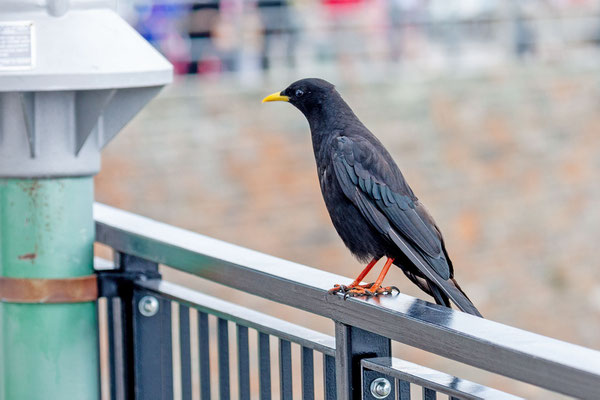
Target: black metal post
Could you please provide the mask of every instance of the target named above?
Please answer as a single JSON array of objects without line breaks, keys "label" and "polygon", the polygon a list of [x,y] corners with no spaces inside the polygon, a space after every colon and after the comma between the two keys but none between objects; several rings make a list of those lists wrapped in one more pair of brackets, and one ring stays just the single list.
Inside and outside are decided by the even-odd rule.
[{"label": "black metal post", "polygon": [[161,277],[158,271],[158,264],[141,258],[122,253],[115,253],[115,265],[117,269],[98,271],[99,296],[107,298],[107,307],[110,379],[111,383],[111,399],[116,400],[136,399],[134,339],[134,318],[136,314],[136,303],[134,297],[134,281],[142,277],[146,279],[156,279]]},{"label": "black metal post", "polygon": [[351,326],[336,322],[335,328],[336,344],[336,364],[337,400],[360,400],[362,395],[361,378],[361,359],[372,357],[391,357],[391,342],[388,338]]},{"label": "black metal post", "polygon": [[133,298],[134,312],[134,322],[133,326],[134,340],[134,363],[135,379],[135,400],[173,400],[173,389],[171,317],[171,301],[144,289],[135,289]]}]

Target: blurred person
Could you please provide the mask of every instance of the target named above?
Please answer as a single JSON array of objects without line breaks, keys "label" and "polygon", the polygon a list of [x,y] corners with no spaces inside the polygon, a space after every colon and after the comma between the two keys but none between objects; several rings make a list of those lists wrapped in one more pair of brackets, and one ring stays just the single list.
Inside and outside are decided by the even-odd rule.
[{"label": "blurred person", "polygon": [[366,55],[365,31],[363,22],[366,17],[366,7],[375,3],[369,0],[320,0],[325,12],[326,24],[330,33],[328,36],[329,40],[327,44],[326,52],[322,52],[321,56],[324,58],[333,58],[343,67],[342,72],[347,72],[353,65],[355,60],[359,57]]},{"label": "blurred person", "polygon": [[161,51],[160,45],[161,41],[167,37],[169,33],[176,31],[176,21],[184,15],[185,11],[181,6],[174,4],[152,4],[138,3],[133,6],[134,12],[130,13],[128,20],[141,36]]},{"label": "blurred person", "polygon": [[600,18],[599,16],[597,26],[594,37],[593,36],[593,41],[599,48],[600,46]]},{"label": "blurred person", "polygon": [[532,25],[528,18],[524,15],[522,11],[517,10],[514,21],[514,52],[517,57],[522,60],[528,56],[534,56],[536,52],[536,35]]},{"label": "blurred person", "polygon": [[179,75],[188,74],[188,67],[191,61],[189,41],[182,37],[180,33],[174,30],[169,32],[168,32],[161,44],[161,51],[173,66],[175,74]]},{"label": "blurred person", "polygon": [[263,73],[262,62],[263,40],[264,42],[263,31],[263,25],[259,14],[255,4],[244,1],[242,10],[239,15],[239,33],[238,42],[239,49],[237,54],[238,58],[237,62],[238,66],[237,73],[240,84],[246,87],[255,87],[260,84]]},{"label": "blurred person", "polygon": [[328,7],[336,12],[347,12],[356,11],[357,7],[361,5],[365,0],[321,0],[322,4],[327,7]]},{"label": "blurred person", "polygon": [[271,55],[273,44],[277,41],[283,41],[285,44],[285,59],[288,67],[292,68],[296,65],[295,54],[297,39],[297,31],[296,20],[290,0],[258,0],[256,4],[263,27],[263,37],[261,55],[261,65],[264,70],[270,69],[271,63]]},{"label": "blurred person", "polygon": [[129,12],[129,20],[132,25],[141,35],[161,52],[174,66],[175,73],[180,74],[186,73],[190,58],[189,44],[181,34],[180,30],[177,26],[178,21],[186,15],[186,7],[179,4],[159,4],[155,5],[143,3],[138,3],[133,5],[133,9],[136,13]]},{"label": "blurred person", "polygon": [[136,4],[134,7],[136,16],[135,21],[133,17],[129,21],[140,35],[154,46],[158,48],[158,44],[164,33],[167,28],[168,11],[169,7],[168,5]]},{"label": "blurred person", "polygon": [[193,74],[200,73],[219,72],[221,68],[221,62],[213,42],[213,33],[219,20],[219,12],[220,0],[203,0],[193,2],[187,20],[187,32],[190,42],[190,50],[191,60],[188,66],[188,73]]},{"label": "blurred person", "polygon": [[244,10],[242,0],[222,0],[220,4],[219,15],[211,33],[213,45],[220,60],[222,72],[232,72],[239,69],[241,49],[242,45],[241,40],[242,33],[241,28],[243,21],[242,15]]},{"label": "blurred person", "polygon": [[460,33],[462,14],[462,10],[459,3],[449,2],[445,0],[431,0],[429,9],[431,18],[430,23],[431,34],[441,45],[443,51],[446,57],[451,63],[455,63],[460,56],[462,51]]},{"label": "blurred person", "polygon": [[404,54],[404,43],[406,40],[406,35],[419,26],[414,25],[419,22],[423,2],[419,0],[387,0],[387,14],[389,21],[389,27],[387,32],[389,48],[389,54],[392,61],[400,61]]}]

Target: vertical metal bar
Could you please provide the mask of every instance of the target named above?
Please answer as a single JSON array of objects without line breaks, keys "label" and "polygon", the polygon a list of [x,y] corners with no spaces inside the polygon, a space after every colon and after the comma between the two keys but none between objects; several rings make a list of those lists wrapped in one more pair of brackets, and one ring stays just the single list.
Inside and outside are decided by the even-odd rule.
[{"label": "vertical metal bar", "polygon": [[436,391],[428,388],[423,387],[423,400],[436,400],[437,396]]},{"label": "vertical metal bar", "polygon": [[289,341],[280,338],[279,343],[279,356],[280,378],[280,399],[285,400],[292,400],[292,378],[291,355],[291,345]]},{"label": "vertical metal bar", "polygon": [[180,346],[181,373],[182,400],[191,400],[192,396],[191,371],[191,355],[190,344],[189,307],[179,304],[179,324]]},{"label": "vertical metal bar", "polygon": [[[160,336],[162,340],[160,348],[160,358],[162,365],[162,386],[161,391],[163,400],[169,400],[173,398],[173,374],[172,367],[173,363],[172,348],[172,327],[171,302],[165,299],[160,301],[160,307],[162,307],[162,312],[160,312],[161,320]],[[151,392],[147,399],[154,399],[156,394]],[[152,356],[148,348],[147,353]],[[148,335],[148,330],[145,334]],[[141,400],[143,397],[139,397]]]},{"label": "vertical metal bar", "polygon": [[334,400],[337,398],[336,381],[336,367],[335,358],[331,356],[323,354],[323,366],[324,400]]},{"label": "vertical metal bar", "polygon": [[[112,391],[111,387],[110,366],[110,355],[108,321],[109,312],[108,309],[112,299],[102,298],[99,291],[99,297],[97,301],[99,342],[100,366],[100,390],[99,399],[104,400],[110,400]],[[0,380],[0,385],[2,384]]]},{"label": "vertical metal bar", "polygon": [[220,400],[230,400],[229,352],[228,321],[220,318],[218,320],[218,353],[219,387]]},{"label": "vertical metal bar", "polygon": [[126,386],[124,381],[126,374],[124,370],[125,366],[123,348],[123,332],[122,305],[120,297],[107,298],[107,319],[108,323],[109,355],[110,383],[110,396],[111,400],[125,400],[125,396]]},{"label": "vertical metal bar", "polygon": [[270,350],[269,335],[259,332],[258,335],[259,371],[259,391],[261,400],[271,400],[271,381],[270,358]]},{"label": "vertical metal bar", "polygon": [[201,400],[210,400],[211,396],[210,377],[210,365],[209,342],[208,315],[205,312],[198,311],[198,329],[199,355],[200,387]]},{"label": "vertical metal bar", "polygon": [[410,383],[406,381],[400,380],[398,380],[398,399],[401,400],[411,400],[411,394]]},{"label": "vertical metal bar", "polygon": [[314,359],[313,350],[306,347],[301,347],[301,366],[302,400],[314,400]]},{"label": "vertical metal bar", "polygon": [[[160,399],[165,400],[173,398],[172,344],[171,323],[171,302],[149,291],[135,289],[132,304],[134,310],[133,327],[134,338],[133,345],[135,372],[135,397],[129,397],[137,400],[154,399]],[[140,301],[149,298],[157,300],[158,308],[155,313],[141,312]]]},{"label": "vertical metal bar", "polygon": [[250,400],[250,381],[249,358],[248,327],[237,325],[237,337],[238,359],[238,371],[239,393],[239,400]]},{"label": "vertical metal bar", "polygon": [[391,342],[388,338],[351,326],[346,325],[336,322],[335,326],[336,346],[336,362],[337,396],[337,400],[360,400],[362,393],[361,381],[362,379],[362,374],[360,362],[362,358],[379,357],[391,357]]}]

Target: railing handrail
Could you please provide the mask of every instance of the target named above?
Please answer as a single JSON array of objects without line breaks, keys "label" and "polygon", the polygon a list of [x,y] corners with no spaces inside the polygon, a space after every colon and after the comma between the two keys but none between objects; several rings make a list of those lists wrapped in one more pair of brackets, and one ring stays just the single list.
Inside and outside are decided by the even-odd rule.
[{"label": "railing handrail", "polygon": [[345,301],[341,296],[329,295],[327,291],[334,283],[349,283],[350,279],[264,254],[104,205],[95,203],[94,210],[97,240],[119,251],[173,267],[182,271],[271,300],[304,310],[387,337],[393,340],[480,368],[568,395],[584,398],[600,398],[600,352],[445,308],[402,294],[396,296],[365,299],[352,298]]}]

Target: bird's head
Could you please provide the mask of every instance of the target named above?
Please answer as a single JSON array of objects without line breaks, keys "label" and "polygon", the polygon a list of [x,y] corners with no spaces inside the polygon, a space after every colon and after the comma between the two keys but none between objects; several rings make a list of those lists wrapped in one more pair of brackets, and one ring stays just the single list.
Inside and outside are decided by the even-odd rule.
[{"label": "bird's head", "polygon": [[306,115],[316,108],[320,108],[321,104],[326,104],[331,99],[340,95],[335,90],[334,85],[322,79],[314,78],[309,78],[296,81],[280,92],[274,93],[264,98],[262,102],[281,101],[289,102]]}]

